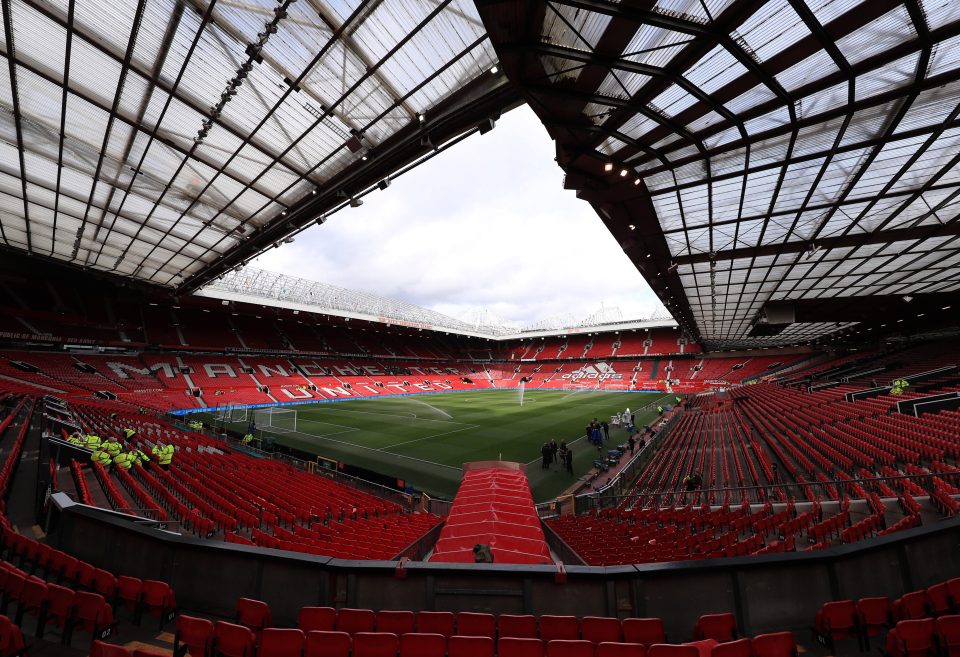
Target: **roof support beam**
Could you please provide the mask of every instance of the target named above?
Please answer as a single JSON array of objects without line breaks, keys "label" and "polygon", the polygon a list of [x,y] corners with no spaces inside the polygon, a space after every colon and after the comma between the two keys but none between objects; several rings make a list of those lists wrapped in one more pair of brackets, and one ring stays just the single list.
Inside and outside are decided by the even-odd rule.
[{"label": "roof support beam", "polygon": [[[18,150],[24,218],[28,253],[33,253],[30,223],[30,218],[26,185],[26,170],[24,156],[24,145],[16,70],[13,59],[8,58],[9,76],[12,99],[16,137]],[[13,20],[10,0],[2,0],[0,7],[3,15],[6,46],[11,52],[15,52],[14,33],[12,25]],[[0,237],[7,243],[7,238],[0,220]]]}]

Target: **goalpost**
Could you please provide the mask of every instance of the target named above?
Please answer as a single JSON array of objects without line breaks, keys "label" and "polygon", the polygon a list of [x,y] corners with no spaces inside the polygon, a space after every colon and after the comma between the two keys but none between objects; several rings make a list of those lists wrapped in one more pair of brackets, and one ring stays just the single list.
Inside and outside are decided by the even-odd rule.
[{"label": "goalpost", "polygon": [[254,410],[254,421],[257,429],[263,431],[269,431],[275,433],[289,433],[297,431],[297,414],[296,410],[279,408],[266,408]]},{"label": "goalpost", "polygon": [[214,420],[229,423],[235,423],[246,422],[248,418],[248,411],[246,407],[237,407],[229,404],[216,407],[215,412]]},{"label": "goalpost", "polygon": [[589,382],[579,383],[581,382],[573,383],[566,383],[562,385],[562,390],[577,391],[595,391],[600,389],[599,384],[596,380],[592,380]]}]

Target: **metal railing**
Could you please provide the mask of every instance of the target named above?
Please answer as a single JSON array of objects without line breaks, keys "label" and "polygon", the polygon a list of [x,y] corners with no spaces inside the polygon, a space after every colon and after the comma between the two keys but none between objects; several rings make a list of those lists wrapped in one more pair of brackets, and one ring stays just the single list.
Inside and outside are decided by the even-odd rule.
[{"label": "metal railing", "polygon": [[418,538],[397,555],[393,560],[399,560],[405,558],[415,561],[422,561],[433,549],[438,539],[444,525],[444,523],[440,522]]}]

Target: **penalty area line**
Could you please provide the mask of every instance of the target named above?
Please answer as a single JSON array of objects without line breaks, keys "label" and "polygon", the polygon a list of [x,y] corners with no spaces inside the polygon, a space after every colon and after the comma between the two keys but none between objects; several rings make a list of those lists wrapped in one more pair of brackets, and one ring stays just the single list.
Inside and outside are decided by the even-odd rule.
[{"label": "penalty area line", "polygon": [[[311,438],[315,440],[326,440],[333,443],[337,443],[346,446],[374,452],[385,453],[381,448],[373,448],[342,440],[338,440],[326,437],[295,431],[294,433],[298,434],[307,438]],[[430,465],[455,470],[462,471],[462,468],[457,467],[408,456],[401,454],[395,454],[391,453],[391,455],[400,458],[419,462]]]},{"label": "penalty area line", "polygon": [[383,451],[410,444],[419,442],[437,437],[451,434],[479,427],[480,425],[473,424],[475,425],[470,425],[457,429],[445,432],[434,434],[424,437],[387,446],[380,449]]}]

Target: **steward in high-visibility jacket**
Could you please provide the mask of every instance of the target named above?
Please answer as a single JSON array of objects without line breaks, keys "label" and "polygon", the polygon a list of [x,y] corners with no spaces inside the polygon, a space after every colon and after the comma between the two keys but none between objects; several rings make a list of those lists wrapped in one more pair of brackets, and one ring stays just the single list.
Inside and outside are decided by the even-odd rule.
[{"label": "steward in high-visibility jacket", "polygon": [[100,448],[105,451],[110,455],[111,459],[115,459],[121,453],[123,448],[118,442],[112,440],[105,443]]},{"label": "steward in high-visibility jacket", "polygon": [[85,438],[84,443],[87,448],[91,449],[96,450],[100,447],[101,443],[100,437],[92,434],[88,434]]},{"label": "steward in high-visibility jacket", "polygon": [[203,429],[203,425],[201,421],[194,421],[189,423],[189,427],[194,430],[198,430],[198,431]]},{"label": "steward in high-visibility jacket", "polygon": [[125,436],[126,439],[129,440],[135,435],[136,435],[137,431],[131,428],[125,428],[123,429]]},{"label": "steward in high-visibility jacket", "polygon": [[150,458],[144,452],[139,449],[135,449],[130,452],[130,454],[134,455],[135,460],[138,464],[142,465],[149,462]]},{"label": "steward in high-visibility jacket", "polygon": [[72,434],[66,439],[68,443],[78,446],[85,446],[85,441],[83,437],[78,433]]},{"label": "steward in high-visibility jacket", "polygon": [[135,461],[135,456],[131,453],[120,453],[115,457],[114,462],[117,466],[125,470],[129,470],[133,465]]},{"label": "steward in high-visibility jacket", "polygon": [[658,414],[662,415],[664,411],[664,410],[663,406],[657,406],[657,410]]},{"label": "steward in high-visibility jacket", "polygon": [[248,445],[253,442],[254,438],[253,434],[247,433],[249,434],[244,435],[242,439],[242,444],[244,445]]},{"label": "steward in high-visibility jacket", "polygon": [[174,449],[172,445],[167,445],[163,446],[159,444],[153,448],[152,453],[157,459],[160,466],[165,469],[168,469],[171,463]]},{"label": "steward in high-visibility jacket", "polygon": [[91,457],[91,461],[96,463],[100,463],[105,468],[110,466],[112,462],[111,456],[105,451],[98,449],[94,451]]}]

